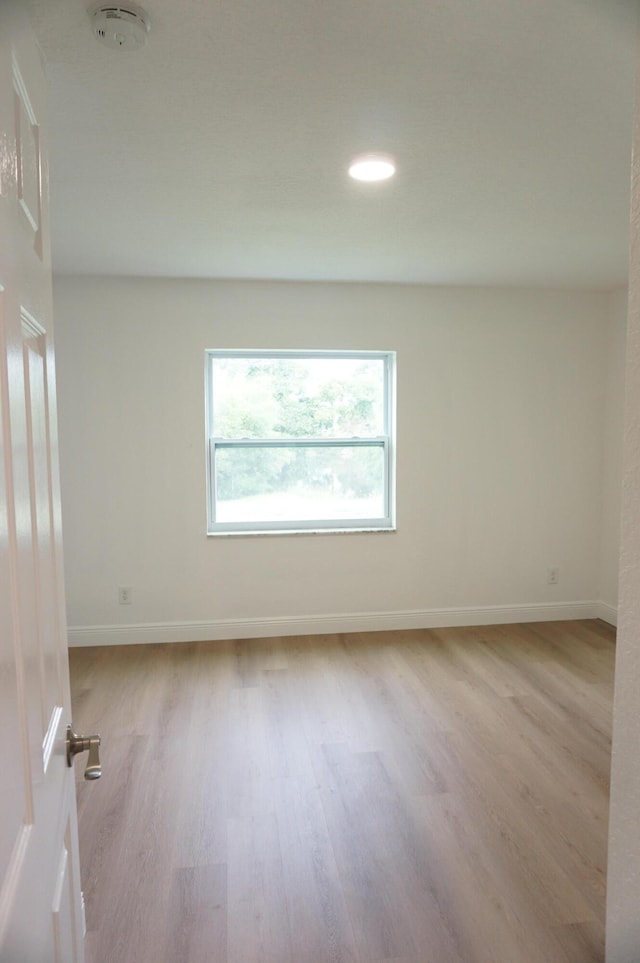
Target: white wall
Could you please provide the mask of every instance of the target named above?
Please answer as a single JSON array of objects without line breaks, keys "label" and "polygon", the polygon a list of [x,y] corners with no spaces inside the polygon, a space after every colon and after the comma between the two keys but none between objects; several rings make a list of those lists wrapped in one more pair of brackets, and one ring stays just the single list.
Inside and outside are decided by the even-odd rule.
[{"label": "white wall", "polygon": [[618,574],[620,543],[620,517],[621,511],[624,399],[624,379],[628,298],[627,288],[612,292],[609,298],[604,361],[605,365],[605,384],[603,418],[602,516],[600,555],[599,596],[602,606],[602,614],[615,624],[617,617]]},{"label": "white wall", "polygon": [[623,444],[622,530],[620,560],[619,603],[613,730],[607,892],[607,963],[636,963],[640,957],[640,759],[638,736],[640,729],[640,352],[640,72],[636,79],[636,102],[632,175],[632,186],[628,329],[626,352],[626,381]]},{"label": "white wall", "polygon": [[[99,642],[253,634],[462,622],[591,613],[588,604],[598,599],[604,570],[600,563],[603,480],[604,394],[613,353],[607,294],[499,289],[449,289],[412,286],[57,278],[55,300],[68,617],[73,642]],[[208,538],[205,533],[203,354],[206,347],[392,349],[398,351],[398,533]],[[117,605],[116,585],[133,585],[133,605]],[[552,565],[560,567],[560,584],[547,586],[546,571]],[[369,622],[350,615],[387,613]],[[610,577],[605,578],[609,600],[616,596]],[[154,623],[151,630],[116,627]]]}]

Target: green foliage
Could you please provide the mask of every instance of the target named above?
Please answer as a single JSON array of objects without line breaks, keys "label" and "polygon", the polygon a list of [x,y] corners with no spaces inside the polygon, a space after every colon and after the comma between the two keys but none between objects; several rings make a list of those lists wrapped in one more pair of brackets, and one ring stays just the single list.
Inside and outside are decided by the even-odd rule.
[{"label": "green foliage", "polygon": [[[383,364],[379,361],[353,361],[348,359],[268,359],[221,358],[214,361],[214,428],[217,438],[282,439],[371,437],[382,433]],[[218,449],[216,464],[217,498],[227,500],[300,489],[326,491],[348,497],[365,497],[381,490],[382,473],[380,449],[332,447],[300,448],[252,448]]]}]

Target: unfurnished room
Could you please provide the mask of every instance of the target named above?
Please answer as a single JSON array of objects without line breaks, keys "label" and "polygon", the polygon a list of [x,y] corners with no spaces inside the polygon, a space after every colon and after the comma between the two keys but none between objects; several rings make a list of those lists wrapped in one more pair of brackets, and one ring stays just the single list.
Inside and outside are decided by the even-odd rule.
[{"label": "unfurnished room", "polygon": [[0,787],[0,963],[637,963],[640,959],[640,351],[640,157],[637,0],[352,0],[96,3],[85,0],[5,0],[0,6],[0,713],[5,732]]}]

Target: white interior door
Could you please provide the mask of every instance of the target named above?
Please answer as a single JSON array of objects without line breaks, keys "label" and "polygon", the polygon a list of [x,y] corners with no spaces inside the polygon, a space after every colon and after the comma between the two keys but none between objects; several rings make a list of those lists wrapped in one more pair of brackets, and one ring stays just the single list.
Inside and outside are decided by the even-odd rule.
[{"label": "white interior door", "polygon": [[71,722],[62,564],[48,222],[48,183],[44,121],[44,80],[38,50],[16,4],[0,0],[0,420],[2,451],[0,465],[0,767],[0,963],[82,963],[84,926],[80,892],[74,779],[66,760],[66,727]]}]

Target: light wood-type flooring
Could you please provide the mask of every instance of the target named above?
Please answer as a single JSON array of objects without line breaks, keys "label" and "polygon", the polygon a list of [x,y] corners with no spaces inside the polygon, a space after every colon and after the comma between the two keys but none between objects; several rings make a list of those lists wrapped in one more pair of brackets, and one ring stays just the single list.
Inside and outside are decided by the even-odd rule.
[{"label": "light wood-type flooring", "polygon": [[593,963],[602,961],[614,642],[613,629],[598,620],[557,623],[70,650],[75,730],[102,733],[103,779],[92,784],[81,781],[84,756],[77,757],[82,876],[86,902],[88,963],[471,963]]}]

